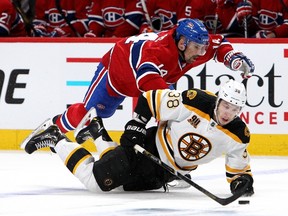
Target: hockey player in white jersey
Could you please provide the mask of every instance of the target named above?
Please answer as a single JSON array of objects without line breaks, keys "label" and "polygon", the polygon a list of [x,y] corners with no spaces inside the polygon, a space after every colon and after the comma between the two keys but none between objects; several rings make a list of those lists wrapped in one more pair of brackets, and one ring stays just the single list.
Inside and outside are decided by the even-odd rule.
[{"label": "hockey player in white jersey", "polygon": [[[250,167],[250,158],[247,149],[250,139],[250,132],[246,125],[238,116],[246,102],[246,92],[244,84],[230,80],[221,86],[217,96],[212,93],[198,89],[192,89],[183,91],[171,90],[153,90],[145,92],[139,97],[134,118],[125,125],[125,130],[120,140],[120,145],[112,141],[104,127],[100,118],[96,117],[92,119],[89,125],[77,132],[77,143],[69,141],[60,131],[56,125],[51,125],[52,120],[46,122],[38,128],[22,143],[21,147],[30,154],[39,149],[45,147],[52,147],[71,172],[91,191],[109,191],[121,186],[127,191],[149,190],[158,189],[175,179],[174,176],[140,153],[135,152],[134,145],[140,145],[159,158],[165,163],[182,174],[192,173],[198,166],[212,161],[216,158],[225,155],[226,176],[232,193],[236,193],[248,184],[244,195],[250,196],[254,194],[252,173]],[[93,138],[100,155],[98,160],[88,151],[79,144],[85,141],[89,137]],[[146,129],[146,124],[153,116],[158,122],[158,126]]]}]

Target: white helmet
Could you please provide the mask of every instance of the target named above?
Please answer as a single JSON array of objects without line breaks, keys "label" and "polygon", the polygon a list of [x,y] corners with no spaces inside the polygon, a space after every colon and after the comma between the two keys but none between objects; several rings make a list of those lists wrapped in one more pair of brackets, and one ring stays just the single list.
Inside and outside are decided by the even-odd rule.
[{"label": "white helmet", "polygon": [[218,104],[220,99],[222,99],[230,103],[240,107],[243,108],[245,105],[247,98],[245,86],[244,87],[243,83],[240,83],[231,79],[230,80],[226,82],[222,87],[221,85],[219,92],[218,91],[218,96],[216,104],[216,108]]}]

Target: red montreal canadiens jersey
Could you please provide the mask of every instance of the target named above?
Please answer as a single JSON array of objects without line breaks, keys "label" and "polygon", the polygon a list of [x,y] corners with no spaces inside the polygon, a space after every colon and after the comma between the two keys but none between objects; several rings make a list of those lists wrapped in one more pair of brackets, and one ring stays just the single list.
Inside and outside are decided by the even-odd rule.
[{"label": "red montreal canadiens jersey", "polygon": [[[73,32],[64,19],[58,10],[54,1],[41,0],[37,0],[35,6],[35,13],[36,11],[35,17],[33,21],[34,24],[42,24],[48,27],[47,28],[48,32],[52,31],[56,27],[61,27],[66,33],[70,33],[69,37],[70,36],[75,36]],[[83,0],[79,1],[75,0],[61,0],[60,5],[63,11],[67,18],[71,23],[80,35],[84,35],[88,29],[88,12],[91,6],[91,0]]]},{"label": "red montreal canadiens jersey", "polygon": [[196,0],[190,0],[191,10],[191,18],[197,18],[203,21],[209,33],[215,32],[214,31],[216,13],[218,16],[216,33],[225,33],[229,32],[238,33],[244,33],[243,27],[239,26],[236,15],[236,10],[238,3],[242,2],[242,0],[234,0],[230,1],[218,0],[220,1],[212,0],[204,0],[200,1]]},{"label": "red montreal canadiens jersey", "polygon": [[140,0],[93,0],[92,9],[88,16],[89,18],[89,30],[93,32],[97,37],[113,37],[111,36],[120,37],[124,37],[134,35],[139,33],[139,29],[143,18],[143,14],[140,2]]},{"label": "red montreal canadiens jersey", "polygon": [[288,0],[283,0],[283,2],[286,6],[286,9],[283,5],[280,0],[273,1],[271,0],[262,1],[260,0],[251,0],[251,1],[253,5],[253,18],[257,24],[260,30],[264,30],[273,31],[276,35],[276,37],[288,37]]},{"label": "red montreal canadiens jersey", "polygon": [[0,36],[9,36],[14,37],[27,36],[24,24],[20,16],[12,4],[10,0],[1,0],[0,3]]},{"label": "red montreal canadiens jersey", "polygon": [[[177,1],[173,0],[145,0],[148,13],[149,16],[152,21],[154,16],[155,17],[159,17],[162,23],[162,28],[159,30],[167,30],[173,28],[175,24],[177,24],[178,21],[188,17],[185,13],[186,0]],[[142,27],[140,28],[145,30],[145,26],[147,29],[147,22],[144,22]]]},{"label": "red montreal canadiens jersey", "polygon": [[233,49],[230,43],[225,40],[222,35],[210,35],[210,45],[205,55],[200,57],[193,64],[185,64],[180,61],[177,47],[173,37],[175,33],[175,28],[157,34],[155,33],[146,33],[120,40],[115,45],[108,53],[103,56],[102,63],[108,70],[108,78],[110,86],[119,94],[127,96],[136,97],[141,93],[139,92],[155,89],[163,89],[176,82],[190,69],[206,62],[213,58],[215,56],[216,61],[223,62],[225,54]]}]

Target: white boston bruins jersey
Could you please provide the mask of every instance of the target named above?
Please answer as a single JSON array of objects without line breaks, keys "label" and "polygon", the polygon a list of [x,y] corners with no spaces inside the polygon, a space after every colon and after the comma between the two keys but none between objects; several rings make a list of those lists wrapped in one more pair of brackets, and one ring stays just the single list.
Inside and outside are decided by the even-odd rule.
[{"label": "white boston bruins jersey", "polygon": [[143,94],[147,101],[152,114],[159,122],[156,138],[156,143],[159,154],[162,161],[168,164],[183,174],[189,172],[194,169],[199,165],[207,163],[224,154],[226,158],[226,175],[229,183],[235,175],[246,173],[251,174],[249,162],[250,158],[246,150],[248,144],[250,140],[250,133],[245,123],[238,117],[225,126],[220,126],[212,118],[216,100],[216,96],[211,93],[197,89],[193,89],[188,91],[166,90],[149,91]]}]

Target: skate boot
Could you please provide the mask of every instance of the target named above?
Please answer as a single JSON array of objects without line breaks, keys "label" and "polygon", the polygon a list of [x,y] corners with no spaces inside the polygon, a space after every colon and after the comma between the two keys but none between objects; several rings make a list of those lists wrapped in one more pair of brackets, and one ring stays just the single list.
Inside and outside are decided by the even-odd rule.
[{"label": "skate boot", "polygon": [[33,136],[28,140],[25,141],[21,146],[28,154],[32,154],[35,151],[42,148],[49,147],[54,152],[55,152],[54,148],[57,143],[61,140],[67,137],[61,133],[59,129],[56,125],[52,125],[48,127],[48,128],[41,132]]},{"label": "skate boot", "polygon": [[88,126],[80,130],[76,136],[76,138],[75,138],[78,144],[82,144],[83,143],[87,140],[91,138],[94,140],[101,136],[104,141],[112,141],[112,139],[111,139],[103,125],[102,119],[99,117],[94,117],[90,122]]}]

